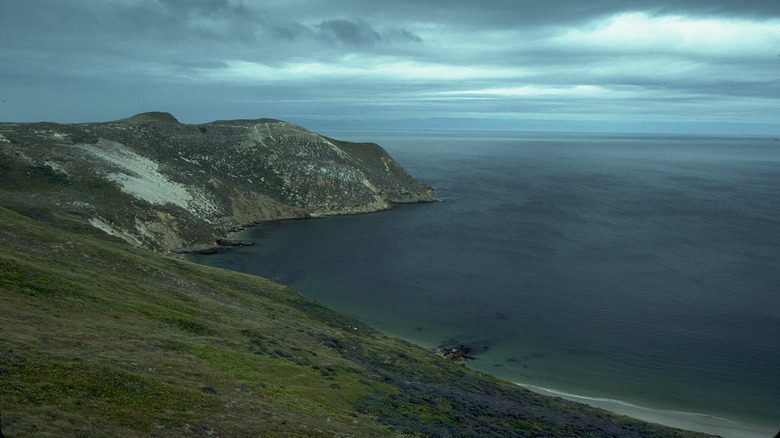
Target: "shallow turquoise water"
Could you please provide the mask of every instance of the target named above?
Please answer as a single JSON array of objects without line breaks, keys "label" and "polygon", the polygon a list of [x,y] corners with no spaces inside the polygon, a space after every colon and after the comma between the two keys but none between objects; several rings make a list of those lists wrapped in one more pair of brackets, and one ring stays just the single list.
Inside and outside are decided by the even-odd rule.
[{"label": "shallow turquoise water", "polygon": [[771,139],[524,134],[479,133],[367,134],[331,134],[335,138],[378,141],[413,175],[433,186],[441,202],[405,206],[374,214],[266,224],[245,233],[258,245],[198,259],[204,263],[265,276],[288,284],[337,311],[353,315],[379,329],[429,347],[457,343],[469,344],[479,355],[471,365],[512,381],[588,396],[615,399],[653,408],[694,412],[775,427],[780,406],[780,149]]}]

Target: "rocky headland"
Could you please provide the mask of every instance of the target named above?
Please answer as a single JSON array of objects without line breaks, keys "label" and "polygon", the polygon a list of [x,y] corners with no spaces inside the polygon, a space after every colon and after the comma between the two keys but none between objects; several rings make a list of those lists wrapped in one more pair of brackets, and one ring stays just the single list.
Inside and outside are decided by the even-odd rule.
[{"label": "rocky headland", "polygon": [[371,212],[389,208],[398,203],[433,201],[433,189],[412,177],[377,144],[344,142],[325,137],[295,125],[271,119],[219,121],[197,125],[181,124],[170,113],[142,113],[126,119],[103,123],[64,124],[46,123],[0,123],[0,203],[27,216],[63,221],[83,222],[136,246],[163,252],[199,251],[217,247],[230,231],[269,220]]}]

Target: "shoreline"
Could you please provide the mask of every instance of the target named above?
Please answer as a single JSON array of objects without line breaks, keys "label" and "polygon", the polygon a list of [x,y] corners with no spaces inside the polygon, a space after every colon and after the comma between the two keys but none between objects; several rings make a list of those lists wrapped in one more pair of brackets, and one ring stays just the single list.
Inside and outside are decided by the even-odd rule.
[{"label": "shoreline", "polygon": [[[539,394],[552,397],[556,397],[602,409],[617,414],[648,422],[684,430],[704,433],[725,438],[774,438],[778,433],[778,429],[735,421],[706,414],[650,408],[620,400],[571,394],[563,391],[518,382],[502,378],[514,384]],[[435,354],[441,355],[440,348],[402,331],[387,329],[379,329],[384,334],[413,343]],[[495,376],[496,375],[479,367],[474,367],[472,361],[464,361],[459,362],[470,368]]]},{"label": "shoreline", "polygon": [[519,386],[540,394],[560,398],[585,404],[619,414],[649,422],[681,429],[717,435],[727,438],[770,438],[775,436],[779,431],[755,425],[750,425],[726,419],[703,414],[665,410],[658,410],[640,406],[618,400],[582,396],[546,388],[514,382]]}]

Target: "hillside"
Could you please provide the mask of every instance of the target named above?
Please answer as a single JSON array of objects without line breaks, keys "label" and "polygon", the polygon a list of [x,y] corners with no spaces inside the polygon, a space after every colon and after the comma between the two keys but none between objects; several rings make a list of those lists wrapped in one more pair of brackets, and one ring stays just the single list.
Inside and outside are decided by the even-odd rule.
[{"label": "hillside", "polygon": [[[173,241],[158,245],[136,225],[141,215],[172,215],[180,242],[207,243],[225,229],[195,220],[197,203],[164,202],[178,183],[191,195],[200,184],[171,170],[189,169],[219,178],[209,199],[228,199],[243,191],[227,184],[250,169],[228,173],[244,163],[238,154],[233,162],[189,167],[172,158],[159,158],[176,144],[162,136],[165,132],[231,129],[232,123],[241,127],[275,125],[282,122],[216,122],[207,126],[181,127],[172,117],[152,113],[105,125],[26,125],[1,125],[0,212],[0,435],[7,437],[190,437],[302,436],[307,437],[541,437],[548,436],[695,437],[704,435],[654,425],[561,399],[546,397],[475,371],[442,356],[378,332],[360,322],[315,304],[290,288],[265,279],[190,263],[161,253],[174,247]],[[280,185],[276,205],[282,212],[303,211],[302,215],[341,213],[366,210],[389,203],[428,199],[430,189],[395,169],[379,148],[311,138],[345,154],[357,168],[385,165],[402,183],[371,176],[375,188],[360,197],[346,189],[343,200],[335,189],[296,205],[293,186]],[[154,193],[167,196],[156,203],[121,184],[125,178],[161,182]],[[115,157],[130,157],[144,165],[154,162],[157,180]],[[84,132],[118,132],[127,124],[128,139],[115,137],[109,146],[103,134],[83,139]],[[165,147],[141,146],[142,133],[154,133]],[[108,234],[93,223],[96,217],[125,233]],[[178,147],[191,161],[199,157],[183,142]],[[305,146],[288,144],[277,148],[294,151]],[[26,144],[20,130],[39,143]],[[227,210],[220,210],[208,218],[224,217]],[[365,172],[344,167],[345,174]],[[43,145],[54,151],[47,157]]]},{"label": "hillside", "polygon": [[0,208],[0,328],[0,413],[5,437],[46,436],[134,437],[153,436],[339,436],[344,437],[421,436],[640,436],[649,437],[701,435],[652,425],[559,399],[548,398],[479,373],[423,349],[386,336],[357,321],[312,303],[290,288],[256,277],[197,265],[116,242],[69,232]]},{"label": "hillside", "polygon": [[165,252],[211,249],[232,230],[268,220],[369,212],[389,208],[397,203],[431,201],[434,197],[431,188],[415,180],[376,144],[343,142],[324,137],[294,125],[270,119],[221,121],[198,125],[181,124],[172,115],[165,113],[145,113],[114,122],[74,124],[34,123],[0,123],[0,204],[28,216],[77,227],[89,225],[134,245]]}]

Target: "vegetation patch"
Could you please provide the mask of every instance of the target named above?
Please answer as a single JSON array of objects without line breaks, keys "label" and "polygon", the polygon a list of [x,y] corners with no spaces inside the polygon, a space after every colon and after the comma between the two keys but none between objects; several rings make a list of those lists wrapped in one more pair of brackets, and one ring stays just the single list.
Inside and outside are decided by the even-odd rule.
[{"label": "vegetation patch", "polygon": [[338,368],[323,368],[300,365],[283,358],[265,357],[254,354],[238,354],[234,352],[209,346],[201,346],[192,353],[223,372],[226,378],[239,381],[248,385],[262,388],[270,398],[293,410],[305,413],[326,413],[330,415],[342,415],[353,410],[352,402],[379,388],[392,389],[388,385],[364,380],[358,375],[348,372],[337,372]]},{"label": "vegetation patch", "polygon": [[215,402],[199,392],[168,384],[114,368],[95,361],[78,358],[23,356],[16,355],[13,351],[6,351],[0,357],[2,376],[0,380],[0,391],[3,395],[4,413],[8,413],[10,406],[15,417],[25,415],[27,427],[37,429],[34,419],[50,421],[36,412],[48,412],[47,416],[56,412],[57,421],[74,421],[73,427],[88,433],[93,427],[130,428],[142,432],[149,432],[159,426],[178,427],[197,418],[197,412],[209,409],[220,409]]}]

